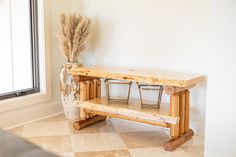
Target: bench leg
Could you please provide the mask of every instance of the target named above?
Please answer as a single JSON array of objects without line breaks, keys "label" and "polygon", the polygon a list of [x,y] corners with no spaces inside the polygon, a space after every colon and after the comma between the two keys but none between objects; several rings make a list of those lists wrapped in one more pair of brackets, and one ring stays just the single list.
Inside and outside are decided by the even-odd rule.
[{"label": "bench leg", "polygon": [[75,121],[73,124],[74,129],[79,130],[95,124],[100,122],[106,120],[106,116],[95,115],[94,117],[91,117],[84,120]]},{"label": "bench leg", "polygon": [[190,139],[194,134],[193,130],[189,128],[189,117],[190,99],[190,95],[189,90],[187,90],[171,95],[170,100],[170,111],[171,115],[180,117],[179,123],[177,124],[171,124],[170,128],[170,132],[171,140],[168,141],[164,143],[164,149],[167,151],[172,151]]},{"label": "bench leg", "polygon": [[[177,94],[171,95],[170,100],[170,112],[172,116],[180,117],[179,116],[179,97],[180,97],[178,93]],[[172,139],[176,139],[179,135],[179,123],[175,124],[171,124],[170,127],[170,135]]]},{"label": "bench leg", "polygon": [[191,129],[190,128],[187,132],[175,139],[172,139],[164,143],[164,149],[167,151],[172,151],[174,150],[181,145],[190,139],[191,139],[191,138],[194,134],[193,130]]}]

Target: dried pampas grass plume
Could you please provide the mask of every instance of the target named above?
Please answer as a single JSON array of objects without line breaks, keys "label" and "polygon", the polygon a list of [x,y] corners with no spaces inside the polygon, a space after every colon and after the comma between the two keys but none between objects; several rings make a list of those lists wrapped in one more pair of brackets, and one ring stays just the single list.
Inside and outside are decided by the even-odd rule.
[{"label": "dried pampas grass plume", "polygon": [[89,18],[79,15],[74,14],[70,14],[66,15],[67,14],[61,14],[60,16],[60,20],[58,34],[58,39],[60,40],[61,44],[61,48],[63,52],[65,58],[67,62],[71,62],[78,61],[79,57],[79,56],[81,53],[86,47],[86,43],[90,34],[90,24],[91,22]]}]

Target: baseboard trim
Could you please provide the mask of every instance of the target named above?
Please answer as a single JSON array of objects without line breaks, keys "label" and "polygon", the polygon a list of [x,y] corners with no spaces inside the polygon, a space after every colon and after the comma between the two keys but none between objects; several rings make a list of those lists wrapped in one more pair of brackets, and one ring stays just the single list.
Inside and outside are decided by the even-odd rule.
[{"label": "baseboard trim", "polygon": [[62,106],[60,102],[46,102],[48,103],[36,104],[38,105],[33,105],[23,108],[12,111],[6,112],[0,114],[0,128],[4,129],[5,130],[13,128],[19,126],[36,121],[47,118],[63,113],[63,111]]}]

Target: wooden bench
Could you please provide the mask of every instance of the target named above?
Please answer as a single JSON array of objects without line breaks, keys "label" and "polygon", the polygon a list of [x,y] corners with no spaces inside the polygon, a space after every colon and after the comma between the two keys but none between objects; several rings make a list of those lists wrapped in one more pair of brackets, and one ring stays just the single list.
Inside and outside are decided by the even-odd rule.
[{"label": "wooden bench", "polygon": [[139,100],[131,99],[128,105],[125,103],[116,103],[108,104],[106,97],[97,98],[85,101],[78,100],[74,102],[74,105],[80,108],[80,116],[82,119],[74,123],[74,129],[81,129],[106,119],[106,116],[119,118],[149,124],[166,128],[170,128],[170,133],[171,139],[164,144],[164,149],[168,151],[172,151],[173,150],[188,140],[194,135],[193,130],[189,128],[190,93],[189,89],[194,87],[194,86],[205,78],[202,76],[191,74],[187,74],[157,70],[133,69],[124,69],[112,67],[95,66],[93,67],[75,67],[71,70],[71,74],[79,81],[80,76],[84,81],[86,76],[88,79],[95,78],[114,79],[121,80],[125,80],[164,86],[166,94],[170,95],[170,105],[161,105],[160,109],[152,108],[142,108]]}]

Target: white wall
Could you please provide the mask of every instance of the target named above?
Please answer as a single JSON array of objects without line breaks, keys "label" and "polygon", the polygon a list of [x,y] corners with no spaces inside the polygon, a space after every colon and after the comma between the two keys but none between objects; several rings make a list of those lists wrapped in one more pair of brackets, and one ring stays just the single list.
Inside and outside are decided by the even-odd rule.
[{"label": "white wall", "polygon": [[206,157],[236,157],[236,135],[235,137],[236,129],[236,104],[235,100],[236,78],[236,33],[236,0],[226,0],[222,1],[218,0],[211,0],[210,15],[209,40],[209,65],[207,101],[206,116],[206,145],[205,149]]},{"label": "white wall", "polygon": [[88,1],[82,0],[72,0],[72,9],[74,12],[81,13],[90,17],[94,25],[94,29],[90,52],[92,56],[87,62],[93,64],[100,64],[138,66],[146,66],[171,68],[196,72],[206,72],[206,33],[207,29],[206,29],[208,10],[208,3],[204,0],[177,0],[179,1],[171,0],[165,1],[161,0],[98,0],[100,1],[92,0]]}]

